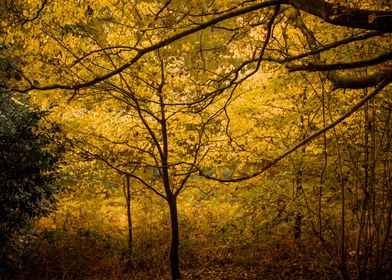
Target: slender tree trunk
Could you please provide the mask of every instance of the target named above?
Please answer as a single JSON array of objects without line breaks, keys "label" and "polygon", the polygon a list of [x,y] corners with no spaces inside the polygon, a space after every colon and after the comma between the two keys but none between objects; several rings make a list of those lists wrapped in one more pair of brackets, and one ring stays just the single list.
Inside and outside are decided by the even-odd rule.
[{"label": "slender tree trunk", "polygon": [[[304,145],[301,150],[301,157],[299,165],[296,172],[295,182],[294,197],[296,205],[296,211],[294,219],[294,240],[300,240],[302,235],[302,219],[303,217],[301,211],[301,197],[303,194],[302,178],[303,176],[302,165],[303,165],[302,161],[306,153],[306,149]],[[306,138],[305,117],[301,114],[299,118],[299,124],[301,136],[302,140]],[[303,101],[305,102],[307,98],[306,95],[306,91],[303,94]]]},{"label": "slender tree trunk", "polygon": [[171,228],[171,239],[170,258],[170,262],[172,278],[173,280],[180,279],[181,279],[181,276],[179,264],[179,233],[178,216],[176,196],[175,195],[171,195],[167,200],[169,205],[170,212]]},{"label": "slender tree trunk", "polygon": [[[345,196],[345,181],[343,175],[343,166],[339,142],[337,139],[337,152],[338,156],[339,170],[341,198],[341,219],[340,240],[341,238],[340,247],[340,268],[342,275],[342,279],[346,280],[350,279],[347,266],[347,258],[346,237],[345,216],[346,214],[345,209],[346,205]],[[336,131],[334,128],[334,132],[336,136]]]},{"label": "slender tree trunk", "polygon": [[128,233],[128,242],[127,255],[128,259],[127,260],[126,265],[124,268],[124,272],[129,272],[130,269],[132,265],[132,252],[133,248],[132,237],[132,225],[131,206],[131,202],[130,181],[130,177],[129,175],[125,175],[125,177],[123,181],[123,193],[125,198],[126,204],[127,213]]},{"label": "slender tree trunk", "polygon": [[368,218],[368,207],[369,193],[368,191],[369,183],[369,129],[368,125],[369,119],[369,112],[368,114],[369,107],[367,102],[364,107],[364,161],[363,165],[364,169],[364,182],[362,192],[362,196],[360,217],[357,235],[356,240],[356,263],[357,279],[363,279],[366,266],[367,250]]},{"label": "slender tree trunk", "polygon": [[300,199],[300,195],[302,191],[302,172],[303,171],[299,170],[296,175],[295,190],[295,198],[297,206],[297,210],[295,214],[294,227],[294,239],[297,240],[301,239],[302,233],[302,219],[303,217],[299,209],[299,204],[301,204],[297,201]]},{"label": "slender tree trunk", "polygon": [[[167,126],[167,120],[165,114],[165,105],[164,100],[162,94],[159,95],[160,100],[161,118],[162,143],[161,162],[162,163],[161,174],[168,204],[169,205],[171,226],[171,237],[170,260],[171,274],[173,280],[181,279],[181,276],[179,264],[179,227],[178,223],[177,198],[173,192],[170,184],[169,173],[169,156]],[[162,76],[162,81],[164,80]]]},{"label": "slender tree trunk", "polygon": [[133,244],[132,243],[133,236],[132,231],[132,223],[131,208],[131,204],[130,185],[130,178],[127,174],[126,177],[125,193],[126,199],[127,214],[128,230],[128,250],[130,254],[132,251]]}]

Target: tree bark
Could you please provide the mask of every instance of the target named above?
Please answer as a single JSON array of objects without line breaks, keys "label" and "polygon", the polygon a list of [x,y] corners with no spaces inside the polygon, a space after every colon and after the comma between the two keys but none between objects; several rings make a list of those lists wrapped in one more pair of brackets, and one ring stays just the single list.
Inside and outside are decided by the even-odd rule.
[{"label": "tree bark", "polygon": [[133,237],[132,226],[131,206],[131,202],[130,185],[130,179],[129,175],[126,175],[126,181],[125,190],[126,200],[127,206],[126,204],[127,209],[127,213],[128,231],[128,249],[130,254],[131,254],[133,245],[132,242]]},{"label": "tree bark", "polygon": [[[171,236],[170,259],[171,274],[173,280],[181,279],[181,276],[179,264],[179,228],[178,221],[177,200],[177,196],[173,192],[170,182],[169,175],[169,157],[167,125],[167,120],[165,114],[165,104],[164,99],[161,93],[162,93],[163,82],[164,80],[163,70],[161,69],[162,73],[161,82],[159,91],[160,95],[159,94],[161,117],[162,148],[161,159],[162,166],[161,170],[162,182],[164,186],[165,191],[170,213],[171,229]],[[163,64],[160,65],[163,69]]]},{"label": "tree bark", "polygon": [[167,200],[169,205],[170,212],[171,228],[171,237],[170,260],[171,272],[172,278],[173,280],[180,279],[181,279],[181,276],[179,264],[179,233],[178,216],[176,196],[175,195],[171,195]]},{"label": "tree bark", "polygon": [[286,0],[281,4],[288,4],[317,17],[330,24],[340,26],[370,30],[375,30],[383,32],[392,32],[392,11],[379,11],[344,7],[334,3],[334,4],[321,0]]}]

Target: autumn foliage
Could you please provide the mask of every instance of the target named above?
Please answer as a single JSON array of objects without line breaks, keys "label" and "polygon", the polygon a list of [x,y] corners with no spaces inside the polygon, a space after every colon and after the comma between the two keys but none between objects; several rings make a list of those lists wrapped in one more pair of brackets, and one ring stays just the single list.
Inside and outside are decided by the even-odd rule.
[{"label": "autumn foliage", "polygon": [[215,0],[117,0],[5,1],[0,6],[0,42],[1,92],[11,95],[28,96],[29,104],[49,112],[47,121],[61,125],[61,142],[67,152],[57,179],[60,190],[57,210],[49,217],[37,221],[36,227],[25,235],[24,260],[14,279],[388,279],[391,269],[392,190],[391,185],[391,106],[392,54],[391,50],[392,14],[390,2],[381,0],[364,1],[286,0],[227,1]]}]

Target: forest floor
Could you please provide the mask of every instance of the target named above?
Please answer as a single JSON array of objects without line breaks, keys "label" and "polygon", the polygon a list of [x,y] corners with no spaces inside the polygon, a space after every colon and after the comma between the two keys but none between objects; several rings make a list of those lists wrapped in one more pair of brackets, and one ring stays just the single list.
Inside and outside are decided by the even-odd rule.
[{"label": "forest floor", "polygon": [[[100,279],[104,280],[170,279],[167,254],[168,250],[168,240],[155,240],[147,244],[136,244],[131,256],[127,255],[126,240],[118,240],[87,230],[80,230],[72,233],[58,230],[44,230],[28,248],[25,254],[23,268],[14,278],[20,280],[39,280],[43,279],[52,280],[58,279],[69,280],[77,280]],[[203,244],[193,241],[180,247],[182,279],[225,279],[229,280],[254,279],[341,279],[341,275],[331,257],[325,254],[326,250],[310,240],[296,241],[276,241],[265,244],[238,244],[238,246],[215,246],[207,241]],[[392,279],[391,275],[385,274],[379,279]]]},{"label": "forest floor", "polygon": [[[79,196],[73,196],[68,199],[63,199],[56,212],[47,218],[41,219],[26,239],[21,268],[11,279],[21,280],[137,280],[170,279],[169,256],[170,236],[169,218],[163,207],[156,203],[144,207],[134,204],[133,220],[133,251],[129,253],[127,241],[127,220],[121,200],[100,200],[95,198],[89,202]],[[295,241],[292,237],[290,220],[273,227],[263,224],[266,215],[252,216],[252,220],[248,222],[242,215],[237,219],[238,209],[230,203],[207,201],[202,205],[182,204],[180,210],[180,266],[183,279],[230,280],[250,279],[281,280],[322,280],[342,279],[338,264],[339,246],[332,242],[334,236],[327,237],[331,241],[327,244],[320,243],[312,232],[304,230],[301,239]],[[385,256],[386,263],[385,272],[375,276],[370,274],[363,279],[392,279],[392,248],[391,241],[388,249],[391,254]],[[347,257],[348,270],[352,279],[356,279],[355,271],[355,254],[349,253]],[[346,244],[348,252],[352,251],[354,236],[347,235],[351,241]]]}]

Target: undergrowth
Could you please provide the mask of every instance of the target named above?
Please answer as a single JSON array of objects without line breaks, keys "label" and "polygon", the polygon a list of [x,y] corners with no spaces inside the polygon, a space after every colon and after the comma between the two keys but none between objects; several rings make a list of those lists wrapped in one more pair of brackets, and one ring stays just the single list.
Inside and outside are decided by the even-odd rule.
[{"label": "undergrowth", "polygon": [[[71,197],[62,199],[58,210],[49,217],[40,220],[25,245],[22,269],[10,279],[27,280],[103,280],[170,279],[169,260],[168,256],[170,241],[169,217],[165,209],[165,204],[154,201],[149,204],[134,202],[133,207],[133,246],[131,252],[127,246],[127,226],[124,206],[122,200],[97,198],[91,203]],[[306,279],[342,279],[337,264],[326,248],[310,234],[304,234],[300,241],[294,241],[286,227],[265,230],[261,222],[259,228],[250,229],[245,226],[245,222],[236,203],[209,201],[194,203],[179,201],[179,208],[181,240],[180,247],[181,268],[183,279]]]}]

